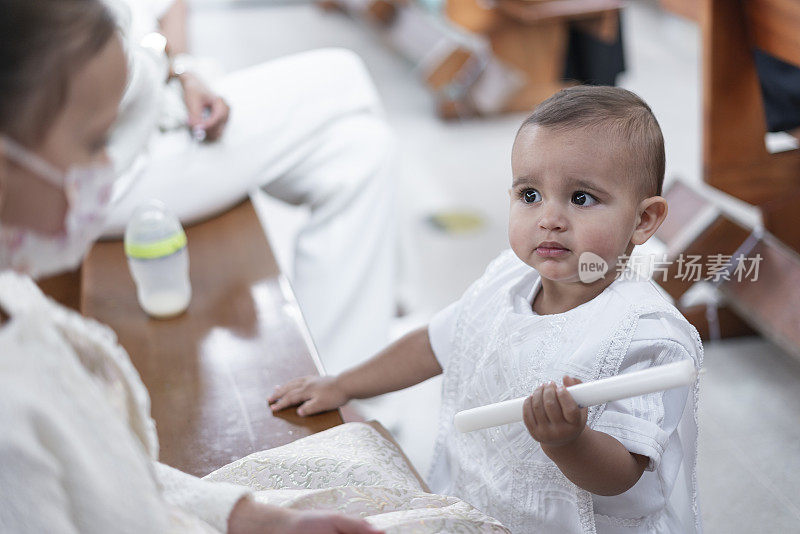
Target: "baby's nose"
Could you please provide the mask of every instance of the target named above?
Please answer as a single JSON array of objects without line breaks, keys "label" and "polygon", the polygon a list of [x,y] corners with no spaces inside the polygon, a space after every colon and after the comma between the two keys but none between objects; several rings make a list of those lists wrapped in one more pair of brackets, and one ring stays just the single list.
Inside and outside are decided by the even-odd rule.
[{"label": "baby's nose", "polygon": [[544,229],[549,230],[562,230],[566,228],[566,220],[562,210],[558,207],[551,204],[550,206],[544,206],[539,221],[539,226]]}]

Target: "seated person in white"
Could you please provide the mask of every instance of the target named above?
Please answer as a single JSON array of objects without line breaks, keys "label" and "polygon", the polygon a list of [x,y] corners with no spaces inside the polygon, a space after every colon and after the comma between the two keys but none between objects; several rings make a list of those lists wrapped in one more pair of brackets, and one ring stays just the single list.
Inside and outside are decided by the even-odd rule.
[{"label": "seated person in white", "polygon": [[[649,107],[638,96],[619,88],[580,86],[561,91],[541,104],[520,128],[512,152],[513,179],[509,229],[510,250],[500,255],[458,301],[435,316],[429,325],[407,335],[365,363],[335,377],[308,377],[293,380],[277,389],[271,400],[275,409],[300,403],[299,414],[310,414],[337,406],[352,398],[368,397],[410,386],[437,374],[444,373],[440,428],[429,482],[434,490],[460,497],[501,521],[515,533],[671,533],[700,531],[696,482],[696,401],[699,389],[685,387],[580,409],[565,388],[583,380],[594,380],[689,358],[699,369],[703,351],[696,331],[659,292],[651,280],[637,280],[624,268],[633,248],[650,238],[666,217],[667,203],[660,195],[665,165],[662,133]],[[524,425],[519,423],[462,434],[454,430],[453,417],[458,411],[526,395],[533,393],[524,404]],[[612,268],[591,280],[580,276],[581,255],[590,252]]]},{"label": "seated person in white", "polygon": [[[395,188],[393,169],[394,141],[373,83],[360,57],[345,49],[323,49],[288,56],[220,76],[199,74],[208,62],[187,55],[185,0],[105,0],[114,10],[124,33],[130,74],[119,117],[110,137],[109,153],[119,176],[106,234],[120,235],[136,206],[150,198],[160,198],[186,224],[230,208],[258,188],[283,201],[309,207],[309,217],[297,236],[292,273],[288,274],[326,370],[336,373],[367,358],[388,342],[389,325],[395,309]],[[153,43],[151,32],[163,33],[169,56],[140,43]],[[194,137],[201,132],[203,143]]]},{"label": "seated person in white", "polygon": [[[499,524],[458,499],[425,493],[399,452],[367,424],[343,425],[277,449],[253,454],[200,479],[159,463],[157,438],[146,389],[111,330],[44,297],[30,278],[19,272],[42,277],[75,268],[102,229],[114,178],[104,146],[108,131],[115,118],[126,81],[125,58],[113,19],[100,0],[4,0],[0,31],[9,41],[0,50],[0,430],[0,533],[79,533],[83,534],[184,532],[211,533],[377,534],[381,530],[507,532]],[[369,520],[346,517],[339,511]]]}]

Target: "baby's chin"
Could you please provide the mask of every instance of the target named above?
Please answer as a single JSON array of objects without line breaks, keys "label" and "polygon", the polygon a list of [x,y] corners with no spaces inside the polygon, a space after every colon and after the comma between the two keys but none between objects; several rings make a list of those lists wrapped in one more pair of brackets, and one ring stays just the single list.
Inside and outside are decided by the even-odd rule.
[{"label": "baby's chin", "polygon": [[[577,261],[573,257],[561,258],[543,258],[534,251],[529,251],[525,257],[521,257],[519,253],[515,251],[516,255],[525,263],[536,270],[542,278],[551,281],[565,283],[579,282]],[[574,253],[569,255],[574,256]]]},{"label": "baby's chin", "polygon": [[551,282],[555,282],[563,284],[583,284],[577,275],[567,276],[555,276],[544,274],[540,271],[538,271],[542,279]]},{"label": "baby's chin", "polygon": [[572,264],[572,262],[559,262],[552,260],[540,260],[535,261],[525,262],[537,271],[542,278],[550,281],[564,283],[579,282],[578,270],[577,266]]}]

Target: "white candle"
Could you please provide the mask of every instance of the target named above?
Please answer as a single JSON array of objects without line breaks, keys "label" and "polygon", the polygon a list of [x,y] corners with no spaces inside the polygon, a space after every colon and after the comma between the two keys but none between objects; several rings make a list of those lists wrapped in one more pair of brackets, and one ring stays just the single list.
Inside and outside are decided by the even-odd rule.
[{"label": "white candle", "polygon": [[[683,360],[683,361],[619,375],[604,379],[570,386],[566,389],[580,406],[585,407],[621,399],[692,384],[697,375],[693,360]],[[458,412],[455,416],[454,425],[461,432],[466,432],[523,421],[523,405],[527,397],[523,397]]]}]

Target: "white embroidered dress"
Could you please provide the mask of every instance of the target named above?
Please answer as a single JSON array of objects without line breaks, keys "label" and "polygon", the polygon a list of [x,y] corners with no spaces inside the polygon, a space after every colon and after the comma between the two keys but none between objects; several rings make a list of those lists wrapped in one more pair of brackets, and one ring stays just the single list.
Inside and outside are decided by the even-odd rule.
[{"label": "white embroidered dress", "polygon": [[676,389],[590,407],[587,426],[615,437],[630,451],[650,457],[648,468],[634,487],[619,496],[597,496],[577,487],[564,476],[528,432],[523,422],[462,434],[453,428],[453,415],[460,410],[528,395],[539,385],[568,375],[588,381],[690,358],[699,369],[702,362],[702,347],[696,331],[660,294],[652,282],[619,278],[593,300],[566,312],[542,316],[533,313],[531,303],[540,286],[539,274],[508,250],[499,256],[461,299],[436,315],[428,327],[432,348],[444,371],[441,419],[434,460],[429,478],[433,491],[457,496],[496,518],[515,533],[655,533],[700,531],[696,491],[697,387]]},{"label": "white embroidered dress", "polygon": [[202,533],[225,531],[230,509],[249,490],[229,484],[211,484],[156,462],[158,446],[154,424],[149,415],[149,397],[126,353],[117,343],[113,331],[47,300],[31,280],[10,272],[0,272],[0,305],[12,317],[0,330],[0,456],[0,532],[55,532],[62,533],[152,532],[177,531]]}]

